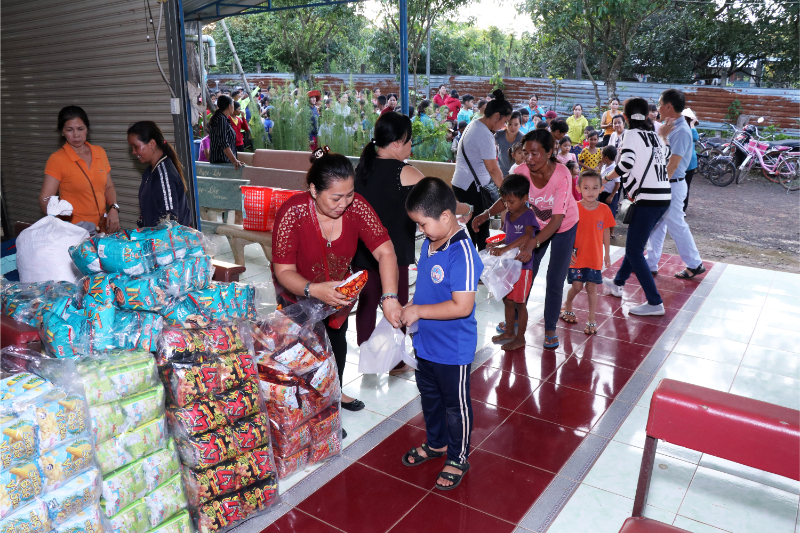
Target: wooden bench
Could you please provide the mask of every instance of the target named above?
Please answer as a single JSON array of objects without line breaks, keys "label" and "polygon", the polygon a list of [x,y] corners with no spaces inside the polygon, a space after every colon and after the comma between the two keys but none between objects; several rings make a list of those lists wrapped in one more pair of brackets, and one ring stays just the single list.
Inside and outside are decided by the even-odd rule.
[{"label": "wooden bench", "polygon": [[623,525],[619,533],[689,533],[685,530],[643,517],[659,439],[670,443],[800,481],[800,411],[669,379],[662,379],[652,397],[646,431],[646,439],[632,515]]}]

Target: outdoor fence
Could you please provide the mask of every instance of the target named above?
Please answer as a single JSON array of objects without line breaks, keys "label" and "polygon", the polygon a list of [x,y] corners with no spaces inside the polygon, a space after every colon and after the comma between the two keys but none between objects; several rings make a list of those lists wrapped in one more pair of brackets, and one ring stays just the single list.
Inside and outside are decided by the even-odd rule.
[{"label": "outdoor fence", "polygon": [[[781,129],[797,131],[800,126],[800,89],[778,89],[659,84],[621,81],[617,85],[617,95],[623,102],[627,97],[642,96],[655,104],[660,93],[671,87],[681,89],[686,93],[687,105],[695,111],[701,123],[700,128],[717,128],[724,122],[736,122],[735,113],[765,118],[765,124],[771,124]],[[504,93],[516,108],[527,104],[532,93],[539,96],[539,105],[556,110],[561,115],[569,115],[573,104],[582,103],[585,115],[591,115],[591,110],[597,105],[592,83],[587,80],[552,80],[544,78],[504,78]],[[338,93],[339,87],[353,88],[358,90],[380,88],[383,94],[399,91],[399,76],[386,74],[320,74],[315,77],[315,83]],[[442,76],[431,76],[430,86],[433,93],[441,83],[446,83],[449,89],[456,89],[460,95],[469,93],[479,99],[492,92],[494,87],[489,77],[460,76]],[[270,85],[281,86],[294,79],[292,73],[255,73],[246,75],[250,83],[260,82],[263,87]],[[232,75],[209,75],[209,87],[230,87],[241,84],[241,77]],[[606,91],[603,83],[598,83],[602,104],[607,105]]]}]

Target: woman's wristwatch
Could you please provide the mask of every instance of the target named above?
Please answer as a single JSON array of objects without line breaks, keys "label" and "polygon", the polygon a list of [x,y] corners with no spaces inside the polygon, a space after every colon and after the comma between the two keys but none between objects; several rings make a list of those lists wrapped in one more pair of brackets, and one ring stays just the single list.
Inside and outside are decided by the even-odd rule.
[{"label": "woman's wristwatch", "polygon": [[303,291],[304,295],[306,298],[310,298],[310,287],[312,283],[310,282],[308,282],[305,286]]},{"label": "woman's wristwatch", "polygon": [[111,203],[108,209],[116,209],[119,214],[120,208],[119,204],[115,203],[112,204]]}]

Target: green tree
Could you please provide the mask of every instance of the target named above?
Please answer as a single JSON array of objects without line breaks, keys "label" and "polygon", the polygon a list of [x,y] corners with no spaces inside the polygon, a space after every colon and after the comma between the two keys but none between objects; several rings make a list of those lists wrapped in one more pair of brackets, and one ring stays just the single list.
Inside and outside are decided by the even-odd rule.
[{"label": "green tree", "polygon": [[526,0],[525,8],[532,16],[535,21],[540,21],[542,30],[555,38],[567,36],[578,44],[578,55],[594,88],[598,109],[602,104],[596,79],[586,60],[587,51],[594,51],[597,55],[597,67],[605,83],[608,98],[615,95],[618,76],[633,40],[644,21],[667,6],[667,0]]}]

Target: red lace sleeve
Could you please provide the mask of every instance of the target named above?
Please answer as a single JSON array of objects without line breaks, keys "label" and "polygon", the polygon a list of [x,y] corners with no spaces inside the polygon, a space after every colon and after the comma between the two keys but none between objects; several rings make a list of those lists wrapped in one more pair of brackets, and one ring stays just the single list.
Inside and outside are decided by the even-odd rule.
[{"label": "red lace sleeve", "polygon": [[287,202],[276,212],[276,220],[273,231],[272,242],[272,246],[273,262],[279,264],[297,264],[297,257],[299,245],[302,239],[300,232],[304,217],[307,215],[307,207],[304,203],[300,204]]},{"label": "red lace sleeve", "polygon": [[369,203],[360,195],[356,193],[355,198],[348,211],[353,218],[353,222],[357,224],[358,230],[358,237],[367,247],[371,251],[373,251],[385,242],[390,240],[388,232]]}]

